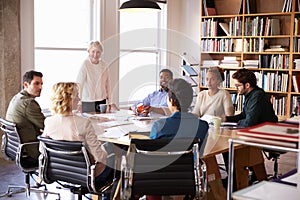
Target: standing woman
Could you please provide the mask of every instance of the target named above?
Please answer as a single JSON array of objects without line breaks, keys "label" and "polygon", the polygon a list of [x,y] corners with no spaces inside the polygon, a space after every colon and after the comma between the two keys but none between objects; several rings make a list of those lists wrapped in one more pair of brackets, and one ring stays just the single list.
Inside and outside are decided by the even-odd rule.
[{"label": "standing woman", "polygon": [[209,115],[217,116],[221,116],[225,114],[227,116],[232,116],[234,113],[234,109],[231,98],[229,92],[223,89],[220,89],[221,84],[224,80],[224,73],[222,69],[218,67],[210,67],[206,75],[206,82],[208,89],[209,90],[205,90],[201,91],[198,95],[196,104],[194,108],[193,112],[196,116],[201,117],[206,114]]},{"label": "standing woman", "polygon": [[87,50],[89,55],[84,61],[80,69],[77,77],[77,81],[80,87],[80,95],[82,102],[94,102],[97,104],[106,104],[110,105],[111,101],[110,86],[110,81],[108,67],[106,63],[100,58],[103,52],[103,45],[98,41],[90,41],[89,45]]}]

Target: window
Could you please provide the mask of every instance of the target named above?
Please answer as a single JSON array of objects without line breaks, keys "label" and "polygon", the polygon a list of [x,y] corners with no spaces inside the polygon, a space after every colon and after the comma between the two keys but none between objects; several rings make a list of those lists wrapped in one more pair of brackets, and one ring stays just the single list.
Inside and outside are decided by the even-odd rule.
[{"label": "window", "polygon": [[99,39],[100,35],[99,30],[99,6],[100,0],[42,0],[44,1],[36,0],[34,2],[34,15],[35,37],[35,70],[42,72],[44,76],[43,78],[44,84],[42,93],[40,98],[37,98],[42,108],[48,108],[50,103],[51,89],[54,83],[62,81],[75,81],[77,74],[82,62],[87,56],[86,48],[89,41],[93,39]]},{"label": "window", "polygon": [[[151,92],[158,89],[159,85],[159,71],[165,66],[166,54],[164,50],[166,47],[166,40],[162,40],[165,36],[165,31],[161,31],[166,29],[166,15],[167,17],[166,8],[167,8],[166,4],[160,3],[159,4],[162,10],[159,12],[120,12],[120,78],[119,76],[120,84],[120,96],[119,94],[120,103],[127,103],[138,100],[143,98]],[[120,5],[125,1],[127,0],[121,0]]]}]

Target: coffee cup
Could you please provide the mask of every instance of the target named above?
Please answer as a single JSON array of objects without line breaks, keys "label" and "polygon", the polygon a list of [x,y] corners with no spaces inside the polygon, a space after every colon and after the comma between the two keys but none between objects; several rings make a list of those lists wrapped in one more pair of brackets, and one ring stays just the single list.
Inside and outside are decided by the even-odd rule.
[{"label": "coffee cup", "polygon": [[211,120],[212,123],[215,129],[219,129],[221,125],[221,118],[219,117],[213,117]]},{"label": "coffee cup", "polygon": [[106,113],[107,109],[107,105],[105,104],[100,104],[98,105],[97,106],[97,107],[101,114],[102,113]]}]

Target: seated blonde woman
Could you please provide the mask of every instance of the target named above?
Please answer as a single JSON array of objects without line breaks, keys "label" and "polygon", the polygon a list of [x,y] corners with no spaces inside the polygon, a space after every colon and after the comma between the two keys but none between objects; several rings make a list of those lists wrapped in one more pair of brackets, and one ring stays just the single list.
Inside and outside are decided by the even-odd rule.
[{"label": "seated blonde woman", "polygon": [[45,127],[42,136],[50,138],[56,140],[77,141],[81,141],[85,143],[89,151],[93,158],[95,163],[97,163],[96,168],[96,188],[100,188],[112,171],[112,169],[108,166],[106,166],[107,153],[106,151],[97,138],[97,136],[90,120],[79,115],[73,114],[72,110],[76,110],[80,100],[78,96],[78,92],[79,88],[77,84],[72,82],[61,82],[54,85],[52,90],[51,104],[51,108],[53,115],[45,119]]},{"label": "seated blonde woman", "polygon": [[228,91],[225,90],[220,88],[221,84],[224,80],[224,73],[222,69],[218,67],[210,67],[207,72],[206,77],[206,84],[209,90],[205,90],[201,91],[198,95],[196,104],[194,108],[193,112],[196,116],[201,117],[206,114],[206,115],[221,116],[225,114],[227,116],[232,116],[234,113],[234,108],[232,102],[231,97]]}]

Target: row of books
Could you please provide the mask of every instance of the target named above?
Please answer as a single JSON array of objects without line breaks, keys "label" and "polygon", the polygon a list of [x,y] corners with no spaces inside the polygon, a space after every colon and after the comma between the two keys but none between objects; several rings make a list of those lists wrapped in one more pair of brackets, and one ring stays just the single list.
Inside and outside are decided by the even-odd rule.
[{"label": "row of books", "polygon": [[300,91],[300,74],[294,74],[296,75],[292,75],[292,81],[293,85],[292,83],[294,91],[295,92],[299,93]]},{"label": "row of books", "polygon": [[[200,43],[200,50],[204,52],[287,52],[288,50],[287,48],[280,45],[268,45],[268,40],[264,38],[253,38],[243,39],[221,38],[217,38],[215,39],[202,39]],[[300,49],[300,45],[299,43],[299,47]]]},{"label": "row of books", "polygon": [[295,65],[293,66],[295,66],[294,69],[300,69],[300,59],[294,59],[294,61]]},{"label": "row of books", "polygon": [[273,96],[272,95],[271,100],[273,107],[274,110],[276,115],[281,116],[287,115],[286,104],[287,106],[287,98],[286,96],[280,97]]},{"label": "row of books", "polygon": [[267,55],[259,55],[259,68],[263,68],[278,69],[289,69],[289,62],[290,56],[287,54],[269,54]]},{"label": "row of books", "polygon": [[201,22],[202,24],[202,28],[201,35],[204,37],[210,37],[217,36],[217,31],[218,21],[217,21],[213,19],[203,19],[205,20]]},{"label": "row of books", "polygon": [[289,76],[287,73],[279,72],[262,72],[262,71],[256,73],[257,79],[257,85],[262,88],[266,91],[270,91],[287,92],[288,90],[288,80]]},{"label": "row of books", "polygon": [[258,17],[252,18],[246,18],[245,20],[244,27],[244,35],[247,36],[267,36],[280,35],[280,19],[276,18],[263,17],[263,18],[256,16]]},{"label": "row of books", "polygon": [[282,11],[283,12],[291,12],[292,8],[292,0],[284,0]]},{"label": "row of books", "polygon": [[291,107],[291,112],[292,110],[291,116],[299,116],[300,118],[300,96],[292,96],[291,100],[292,98]]},{"label": "row of books", "polygon": [[[279,72],[270,72],[260,71],[258,72],[254,72],[256,76],[257,80],[257,85],[262,88],[266,91],[270,91],[287,92],[288,86],[288,79],[289,75],[287,73]],[[231,78],[234,72],[235,74],[235,70],[224,70],[224,79],[222,87],[227,88],[231,88],[235,89],[235,85],[232,78]],[[201,71],[201,85],[205,86],[206,85],[206,81],[205,76],[208,69],[209,68],[203,68]]]},{"label": "row of books", "polygon": [[240,113],[243,109],[243,108],[245,97],[244,95],[240,95],[236,93],[232,93],[231,96],[233,105],[234,105],[235,112]]},{"label": "row of books", "polygon": [[[231,18],[229,22],[224,22],[220,21],[219,23],[216,19],[204,19],[202,22],[202,28],[201,35],[205,37],[222,36],[241,36],[242,34],[241,29],[242,31],[242,22],[239,17],[233,17],[235,18]],[[246,18],[245,20],[244,27],[244,35],[247,36],[269,36],[280,35],[280,19],[276,18],[272,18],[266,17],[262,18],[260,17],[257,17],[253,18]],[[221,28],[222,32],[218,29]]]},{"label": "row of books", "polygon": [[[264,68],[273,69],[289,69],[289,55],[281,54],[272,54],[268,55],[259,55],[259,59],[245,60],[242,61],[243,65],[242,64],[243,67],[248,68],[256,68],[260,69]],[[225,59],[221,60],[203,60],[202,63],[202,67],[221,66],[219,67],[226,68],[239,67],[242,65],[241,64],[240,60],[228,60]],[[300,69],[300,59],[295,59],[295,69]]]},{"label": "row of books", "polygon": [[220,22],[214,19],[205,19],[201,22],[202,24],[202,28],[201,35],[205,37],[222,36],[241,36],[242,32],[241,31],[242,25],[242,21],[237,17],[230,19],[229,23],[225,22]]},{"label": "row of books", "polygon": [[234,50],[234,39],[227,39],[224,38],[220,39],[205,39],[201,40],[200,46],[200,50],[203,52],[233,52]]},{"label": "row of books", "polygon": [[263,52],[265,48],[267,42],[268,41],[263,38],[254,39],[250,38],[250,39],[245,41],[245,45],[244,52]]},{"label": "row of books", "polygon": [[293,51],[296,52],[300,52],[300,38],[294,38]]}]

